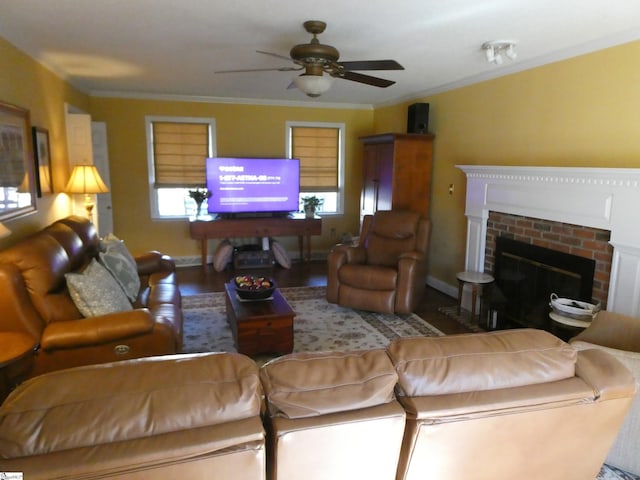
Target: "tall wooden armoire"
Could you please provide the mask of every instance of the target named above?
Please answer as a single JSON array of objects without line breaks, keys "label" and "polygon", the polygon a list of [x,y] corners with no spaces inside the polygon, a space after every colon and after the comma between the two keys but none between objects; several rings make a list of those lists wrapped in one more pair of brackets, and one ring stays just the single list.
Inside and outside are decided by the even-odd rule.
[{"label": "tall wooden armoire", "polygon": [[373,213],[378,210],[405,209],[419,212],[428,218],[430,206],[433,147],[434,134],[410,134],[388,133],[369,136],[359,137],[364,145],[364,174],[361,198],[361,220],[364,215]]}]

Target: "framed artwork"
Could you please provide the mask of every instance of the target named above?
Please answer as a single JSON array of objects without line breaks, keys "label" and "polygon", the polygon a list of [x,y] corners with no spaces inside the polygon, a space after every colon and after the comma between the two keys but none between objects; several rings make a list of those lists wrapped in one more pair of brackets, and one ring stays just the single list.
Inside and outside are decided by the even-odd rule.
[{"label": "framed artwork", "polygon": [[0,221],[31,213],[36,210],[36,191],[32,145],[32,139],[29,110],[9,104],[0,102]]},{"label": "framed artwork", "polygon": [[32,127],[33,144],[33,148],[35,163],[35,172],[37,193],[38,199],[44,194],[49,194],[53,193],[52,182],[52,176],[48,130],[40,127]]}]

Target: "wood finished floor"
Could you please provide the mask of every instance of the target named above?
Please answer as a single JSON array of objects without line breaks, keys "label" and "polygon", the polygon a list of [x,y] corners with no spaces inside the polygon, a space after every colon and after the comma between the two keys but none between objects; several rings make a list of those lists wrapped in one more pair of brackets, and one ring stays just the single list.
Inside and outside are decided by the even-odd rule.
[{"label": "wood finished floor", "polygon": [[[185,295],[210,292],[220,292],[224,290],[224,284],[232,278],[235,274],[259,272],[274,278],[279,287],[312,286],[326,286],[326,263],[321,261],[303,263],[294,263],[291,269],[286,269],[276,266],[270,269],[251,270],[236,270],[229,269],[217,273],[210,264],[204,269],[200,266],[178,268],[177,272],[181,293]],[[428,286],[426,292],[415,313],[446,334],[465,333],[471,331],[445,315],[438,312],[438,307],[456,305],[456,299]]]}]

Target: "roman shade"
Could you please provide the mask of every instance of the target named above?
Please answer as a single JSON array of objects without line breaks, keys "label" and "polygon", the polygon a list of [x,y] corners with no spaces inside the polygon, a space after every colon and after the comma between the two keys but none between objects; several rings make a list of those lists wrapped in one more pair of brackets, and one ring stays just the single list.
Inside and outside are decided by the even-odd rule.
[{"label": "roman shade", "polygon": [[301,191],[311,192],[316,191],[338,191],[338,167],[339,145],[339,128],[314,127],[291,127],[291,156],[300,160],[300,183]]}]

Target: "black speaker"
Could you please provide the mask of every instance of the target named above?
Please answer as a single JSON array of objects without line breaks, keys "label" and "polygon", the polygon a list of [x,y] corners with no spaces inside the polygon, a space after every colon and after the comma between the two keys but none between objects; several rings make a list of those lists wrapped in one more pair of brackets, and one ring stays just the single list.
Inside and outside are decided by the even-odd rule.
[{"label": "black speaker", "polygon": [[429,103],[416,103],[408,106],[408,114],[407,133],[428,133],[429,105]]}]

